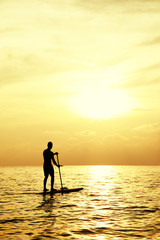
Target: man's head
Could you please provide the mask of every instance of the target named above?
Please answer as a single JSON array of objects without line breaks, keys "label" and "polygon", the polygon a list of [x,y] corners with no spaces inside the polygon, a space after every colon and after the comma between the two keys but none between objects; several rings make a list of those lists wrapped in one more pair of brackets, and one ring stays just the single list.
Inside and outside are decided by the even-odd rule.
[{"label": "man's head", "polygon": [[48,149],[52,149],[53,143],[52,142],[48,142]]}]

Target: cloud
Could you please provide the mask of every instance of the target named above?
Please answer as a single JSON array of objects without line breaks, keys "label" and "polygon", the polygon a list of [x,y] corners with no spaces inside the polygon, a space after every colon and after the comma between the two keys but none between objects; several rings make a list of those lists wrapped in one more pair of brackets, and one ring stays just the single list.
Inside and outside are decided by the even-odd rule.
[{"label": "cloud", "polygon": [[119,85],[119,87],[124,88],[136,88],[140,87],[149,86],[159,85],[160,83],[160,77],[153,79],[144,79],[138,78],[140,79],[128,81]]},{"label": "cloud", "polygon": [[[143,0],[142,2],[133,0],[125,0],[121,1],[115,0],[98,0],[100,1],[94,0],[91,1],[87,0],[79,0],[75,1],[72,1],[76,4],[80,3],[78,4],[82,7],[89,10],[96,11],[94,12],[102,11],[106,12],[107,10],[110,11],[112,10],[111,6],[117,6],[117,11],[121,11],[126,13],[130,12],[129,13],[141,12],[148,12],[149,9],[152,12],[157,10],[157,6],[159,6],[159,0],[153,0],[152,3],[152,9],[151,6],[151,0],[145,1],[145,6]],[[154,1],[154,5],[153,3]],[[128,4],[129,3],[131,4]]]},{"label": "cloud", "polygon": [[107,135],[103,137],[103,141],[107,141],[107,142],[111,141],[116,142],[124,142],[128,141],[128,137],[123,136],[117,133],[114,134],[108,135]]},{"label": "cloud", "polygon": [[[141,68],[139,68],[135,70],[130,74],[131,76],[131,80],[123,84],[121,84],[125,87],[138,87],[155,85],[159,85],[160,83],[160,76],[159,72],[160,64],[155,61],[155,64],[151,64]],[[134,81],[133,79],[134,77]]]},{"label": "cloud", "polygon": [[156,122],[158,123],[146,124],[144,124],[136,127],[131,130],[133,131],[131,131],[133,134],[130,140],[131,143],[139,144],[139,146],[142,146],[146,148],[146,147],[150,149],[151,148],[155,149],[159,149],[160,139],[160,122]]},{"label": "cloud", "polygon": [[155,63],[154,65],[153,63],[144,67],[138,68],[133,69],[128,75],[125,81],[118,85],[117,83],[117,87],[124,88],[134,88],[148,86],[155,86],[160,84],[160,77],[159,70],[160,64],[156,62]]},{"label": "cloud", "polygon": [[141,125],[136,127],[131,130],[134,132],[135,132],[143,134],[160,134],[160,122],[155,122],[157,123],[147,124]]},{"label": "cloud", "polygon": [[[116,15],[117,19],[113,15],[113,10],[118,11],[123,8],[122,4],[117,1],[71,1],[67,4],[66,1],[22,1],[19,3],[13,0],[11,6],[11,1],[6,2],[6,7],[3,7],[1,13],[4,20],[0,30],[2,35],[1,40],[1,55],[9,56],[13,56],[12,59],[1,58],[1,66],[0,73],[2,77],[1,85],[2,84],[18,81],[29,81],[33,78],[44,76],[48,73],[53,73],[58,72],[89,69],[94,67],[108,64],[115,61],[123,55],[126,48],[130,46],[132,36],[125,33],[131,26],[135,26],[135,22],[128,24],[123,24],[126,19],[122,16]],[[124,39],[124,32],[125,34],[125,42]],[[108,14],[106,16],[106,10]]]},{"label": "cloud", "polygon": [[75,136],[82,137],[95,137],[96,136],[96,132],[92,130],[84,130],[82,131],[77,132],[76,131]]},{"label": "cloud", "polygon": [[154,110],[154,108],[140,107],[138,108],[134,108],[133,111],[138,112],[149,112]]},{"label": "cloud", "polygon": [[[70,4],[62,4],[58,1],[48,1],[48,4],[38,1],[22,1],[19,3],[13,0],[14,1],[6,1],[6,3],[1,5],[0,11],[3,22],[1,20],[0,31],[1,38],[0,45],[1,53],[0,60],[1,64],[0,69],[1,80],[0,85],[12,83],[20,81],[31,81],[36,79],[49,73],[63,72],[78,69],[84,69],[88,63],[87,64],[76,56],[76,47],[81,45],[81,41],[79,42],[79,38],[84,29],[80,30],[78,27],[77,36],[73,37],[74,28],[75,24],[72,20],[73,17],[78,24],[82,17],[80,14],[76,17],[77,10]],[[82,26],[85,21],[81,21]]]},{"label": "cloud", "polygon": [[17,48],[18,49],[14,50],[10,48],[6,50],[4,54],[4,49],[2,52],[0,58],[1,63],[2,63],[0,67],[0,73],[1,77],[0,86],[6,85],[18,82],[29,81],[35,81],[44,79],[49,76],[48,75],[72,71],[74,67],[74,70],[81,68],[82,68],[83,64],[79,62],[73,61],[69,58],[59,55],[55,52],[52,49],[52,56],[50,50],[50,54],[46,52],[42,54],[33,53],[25,54],[21,54],[21,50]]},{"label": "cloud", "polygon": [[97,135],[95,131],[93,130],[81,130],[83,131],[78,131],[73,133],[69,135],[69,134],[67,135],[70,136],[66,141],[68,146],[80,147],[84,146],[88,148],[93,148],[94,145],[95,147],[96,139],[96,135]]},{"label": "cloud", "polygon": [[158,44],[159,46],[160,40],[160,36],[157,36],[147,41],[145,41],[139,44],[139,46],[144,46],[157,45]]},{"label": "cloud", "polygon": [[66,133],[67,132],[56,130],[55,131],[53,130],[54,131],[47,130],[43,133],[46,135],[54,135],[52,136],[57,135],[55,136],[60,135],[65,135]]}]

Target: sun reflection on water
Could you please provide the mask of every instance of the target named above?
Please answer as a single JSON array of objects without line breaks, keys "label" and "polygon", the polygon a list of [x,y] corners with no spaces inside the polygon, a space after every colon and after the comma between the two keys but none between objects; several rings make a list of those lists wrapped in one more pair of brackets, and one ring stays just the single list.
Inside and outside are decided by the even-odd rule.
[{"label": "sun reflection on water", "polygon": [[[135,239],[150,239],[156,232],[156,236],[159,237],[159,215],[160,208],[159,201],[159,194],[160,168],[148,167],[110,166],[69,166],[64,167],[62,176],[65,186],[72,187],[84,187],[84,191],[62,195],[57,193],[51,200],[51,196],[44,197],[35,192],[41,189],[43,178],[37,178],[41,173],[41,168],[26,168],[6,169],[2,169],[0,177],[3,182],[2,186],[1,197],[5,203],[1,210],[3,230],[6,238],[11,240],[22,238],[25,240],[29,240],[30,238],[43,240],[47,238],[60,239],[94,239],[126,240]],[[17,184],[21,178],[22,186]],[[32,191],[29,187],[32,179]],[[56,179],[58,185],[59,187],[59,179]],[[33,194],[27,194],[30,190]],[[26,180],[30,177],[30,181]],[[3,197],[7,195],[7,198]]]}]

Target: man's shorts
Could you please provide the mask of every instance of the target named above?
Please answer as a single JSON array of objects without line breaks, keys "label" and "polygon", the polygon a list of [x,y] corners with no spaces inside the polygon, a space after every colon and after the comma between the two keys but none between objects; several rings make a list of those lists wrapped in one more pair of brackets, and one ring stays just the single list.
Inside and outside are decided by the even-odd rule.
[{"label": "man's shorts", "polygon": [[46,178],[49,174],[51,177],[54,177],[54,170],[53,166],[49,166],[48,168],[48,166],[44,166],[43,168],[44,170],[44,174]]}]

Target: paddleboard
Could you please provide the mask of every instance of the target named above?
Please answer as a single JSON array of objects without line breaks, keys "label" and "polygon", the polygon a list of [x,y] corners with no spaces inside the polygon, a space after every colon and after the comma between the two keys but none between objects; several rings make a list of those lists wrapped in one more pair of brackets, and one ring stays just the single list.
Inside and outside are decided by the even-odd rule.
[{"label": "paddleboard", "polygon": [[[63,193],[77,192],[83,190],[83,188],[63,188]],[[62,193],[62,190],[60,189],[54,189],[53,194],[60,193]],[[51,194],[51,191],[47,191],[45,192],[41,192],[41,194]]]}]

